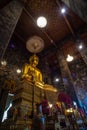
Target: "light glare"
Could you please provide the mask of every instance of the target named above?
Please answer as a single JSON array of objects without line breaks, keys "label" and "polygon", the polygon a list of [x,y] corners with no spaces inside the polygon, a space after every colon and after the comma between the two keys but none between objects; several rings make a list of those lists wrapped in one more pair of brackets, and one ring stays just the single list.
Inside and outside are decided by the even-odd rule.
[{"label": "light glare", "polygon": [[7,115],[8,111],[12,106],[12,103],[10,103],[9,108],[8,106],[7,110],[4,111],[2,122],[3,122],[7,119]]},{"label": "light glare", "polygon": [[14,94],[10,93],[9,92],[9,96],[14,96]]}]

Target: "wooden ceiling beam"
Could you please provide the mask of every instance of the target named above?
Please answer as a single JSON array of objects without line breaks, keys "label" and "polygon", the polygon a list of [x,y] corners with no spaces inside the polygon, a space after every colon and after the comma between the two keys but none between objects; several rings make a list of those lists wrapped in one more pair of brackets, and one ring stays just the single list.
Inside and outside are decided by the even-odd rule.
[{"label": "wooden ceiling beam", "polygon": [[[68,28],[73,36],[74,38],[75,36],[75,34],[73,29],[68,19],[65,14],[62,14],[66,24]],[[60,9],[61,11],[62,7],[60,3],[59,0],[56,0],[56,3],[57,5]]]}]

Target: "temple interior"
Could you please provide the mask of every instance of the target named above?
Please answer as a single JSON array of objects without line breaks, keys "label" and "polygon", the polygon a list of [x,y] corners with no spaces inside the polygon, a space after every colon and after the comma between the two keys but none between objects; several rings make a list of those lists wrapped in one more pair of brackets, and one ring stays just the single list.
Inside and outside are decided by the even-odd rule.
[{"label": "temple interior", "polygon": [[87,130],[87,1],[85,0],[42,0],[0,0],[0,130]]}]

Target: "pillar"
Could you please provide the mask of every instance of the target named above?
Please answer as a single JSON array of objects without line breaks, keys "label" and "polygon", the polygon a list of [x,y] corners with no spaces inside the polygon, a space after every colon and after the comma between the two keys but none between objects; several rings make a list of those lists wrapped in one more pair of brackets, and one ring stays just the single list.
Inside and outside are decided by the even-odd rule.
[{"label": "pillar", "polygon": [[10,40],[12,36],[17,23],[19,19],[23,9],[25,0],[12,0],[10,3],[0,10],[0,51],[1,49],[0,54],[0,59],[2,59],[4,55]]},{"label": "pillar", "polygon": [[[22,12],[24,6],[25,0],[13,0],[3,8],[0,10],[0,59],[1,61],[4,57],[4,55],[9,43],[12,36],[17,23],[19,19]],[[2,91],[1,87],[0,90],[0,98],[2,94],[3,95],[1,99],[0,100],[0,104],[1,108],[0,113],[2,113],[0,116],[0,121],[2,120],[2,116],[4,111],[2,110],[4,110],[4,106],[5,106],[8,93],[7,90]]]},{"label": "pillar", "polygon": [[86,65],[87,65],[87,45],[85,44],[82,50],[79,51]]},{"label": "pillar", "polygon": [[63,85],[64,88],[63,88],[66,93],[70,96],[72,100],[76,101],[79,107],[79,105],[78,100],[75,89],[74,84],[74,82],[72,78],[71,73],[69,69],[68,65],[63,53],[63,50],[59,50],[57,54],[60,67],[62,77],[63,83],[64,87]]}]

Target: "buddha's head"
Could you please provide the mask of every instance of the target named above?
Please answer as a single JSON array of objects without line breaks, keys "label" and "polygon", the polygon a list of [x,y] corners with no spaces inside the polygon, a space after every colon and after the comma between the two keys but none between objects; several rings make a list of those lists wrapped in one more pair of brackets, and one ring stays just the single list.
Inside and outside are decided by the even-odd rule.
[{"label": "buddha's head", "polygon": [[35,53],[33,56],[31,56],[29,60],[31,65],[34,67],[36,67],[38,65],[39,59],[36,55]]}]

